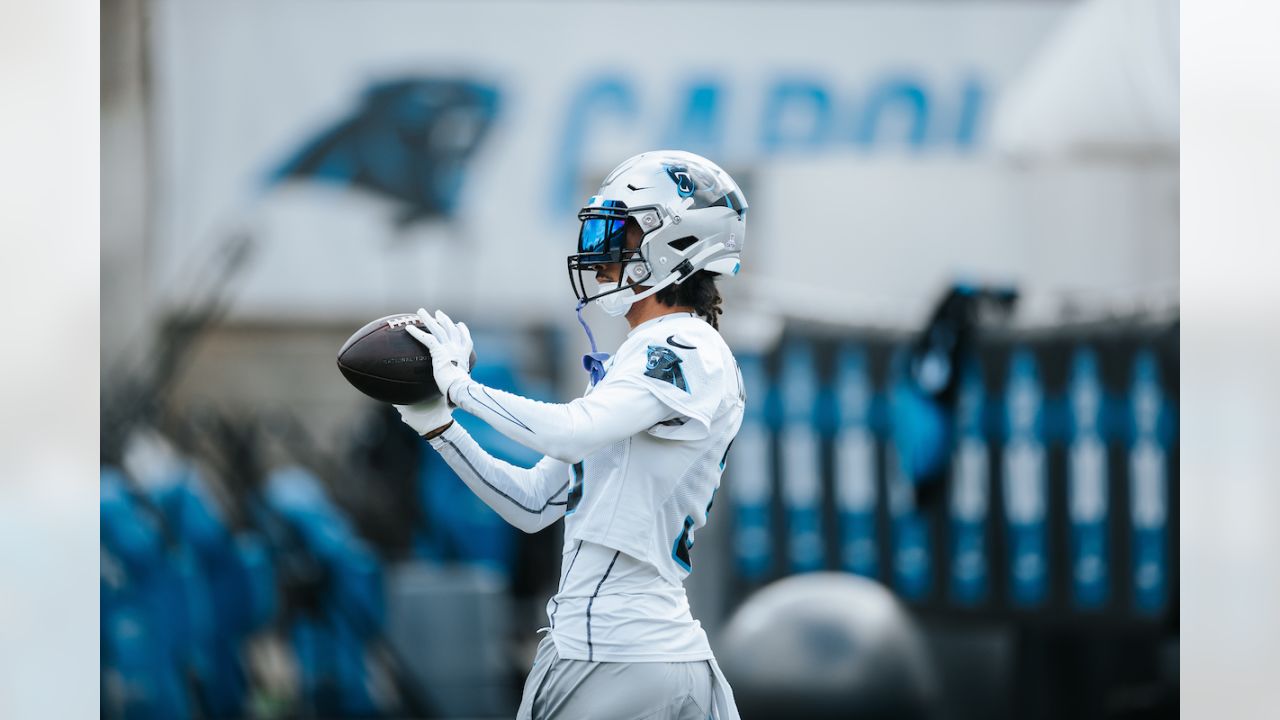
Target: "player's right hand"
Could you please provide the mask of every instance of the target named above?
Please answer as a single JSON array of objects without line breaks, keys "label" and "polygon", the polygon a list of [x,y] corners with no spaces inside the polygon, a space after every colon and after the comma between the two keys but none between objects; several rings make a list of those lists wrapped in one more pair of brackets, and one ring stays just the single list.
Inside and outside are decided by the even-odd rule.
[{"label": "player's right hand", "polygon": [[433,372],[437,385],[446,399],[449,399],[449,391],[458,382],[469,377],[470,361],[473,345],[469,330],[464,323],[455,323],[442,311],[438,310],[434,317],[421,307],[417,314],[430,334],[410,325],[405,329],[429,350],[432,360]]}]

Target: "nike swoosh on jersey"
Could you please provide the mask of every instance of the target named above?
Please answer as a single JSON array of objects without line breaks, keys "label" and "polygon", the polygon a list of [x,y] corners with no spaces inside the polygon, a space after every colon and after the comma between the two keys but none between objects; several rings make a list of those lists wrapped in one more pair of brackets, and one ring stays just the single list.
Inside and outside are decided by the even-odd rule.
[{"label": "nike swoosh on jersey", "polygon": [[666,340],[667,344],[684,349],[695,350],[696,346],[685,345],[678,342],[674,339],[674,335],[669,335]]}]

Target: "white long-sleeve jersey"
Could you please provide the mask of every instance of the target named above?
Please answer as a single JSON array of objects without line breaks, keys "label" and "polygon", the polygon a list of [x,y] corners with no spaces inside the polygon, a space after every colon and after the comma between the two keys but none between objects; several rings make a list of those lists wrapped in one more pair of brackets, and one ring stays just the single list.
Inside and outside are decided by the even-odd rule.
[{"label": "white long-sleeve jersey", "polygon": [[519,468],[491,457],[456,423],[430,443],[476,494],[515,527],[531,533],[565,517],[565,538],[559,590],[547,605],[551,632],[561,658],[617,662],[713,660],[705,634],[690,613],[682,582],[691,571],[695,531],[705,524],[731,443],[741,424],[745,399],[736,361],[717,331],[689,313],[665,315],[636,327],[606,364],[605,378],[568,404],[541,403],[464,380],[449,388],[453,402],[513,439],[545,455],[533,468]]}]

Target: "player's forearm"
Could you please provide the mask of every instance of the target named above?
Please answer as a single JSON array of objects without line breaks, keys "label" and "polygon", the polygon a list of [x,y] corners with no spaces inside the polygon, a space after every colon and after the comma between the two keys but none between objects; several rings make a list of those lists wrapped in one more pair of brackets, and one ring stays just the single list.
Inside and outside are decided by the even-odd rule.
[{"label": "player's forearm", "polygon": [[467,432],[455,423],[436,436],[428,439],[431,445],[476,495],[509,523],[525,532],[535,532],[547,526],[563,515],[568,484],[567,467],[548,458],[531,469],[517,467],[494,457],[482,449]]},{"label": "player's forearm", "polygon": [[593,451],[642,431],[667,418],[672,412],[644,389],[617,383],[600,387],[592,395],[564,404],[540,402],[488,387],[467,379],[450,387],[450,397],[457,406],[483,420],[503,434],[533,450],[567,463],[578,462]]}]

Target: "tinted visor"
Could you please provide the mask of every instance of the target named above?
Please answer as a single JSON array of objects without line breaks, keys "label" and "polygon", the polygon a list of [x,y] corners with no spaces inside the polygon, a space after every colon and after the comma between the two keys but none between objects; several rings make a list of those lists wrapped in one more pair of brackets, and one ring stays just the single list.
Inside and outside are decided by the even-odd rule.
[{"label": "tinted visor", "polygon": [[592,196],[578,215],[581,225],[578,243],[579,258],[584,262],[618,262],[625,245],[627,212],[626,204],[617,200],[606,200],[598,196]]},{"label": "tinted visor", "polygon": [[588,216],[583,218],[578,243],[578,253],[590,255],[590,259],[604,261],[616,257],[625,244],[625,218],[619,219],[611,217]]}]

